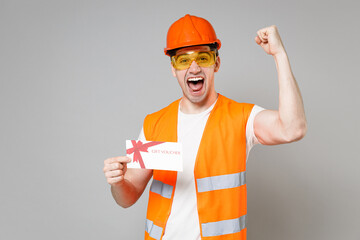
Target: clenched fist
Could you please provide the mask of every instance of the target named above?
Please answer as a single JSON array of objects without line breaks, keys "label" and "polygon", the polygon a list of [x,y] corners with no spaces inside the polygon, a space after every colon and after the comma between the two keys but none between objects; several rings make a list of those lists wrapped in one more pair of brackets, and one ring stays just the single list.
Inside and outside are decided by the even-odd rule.
[{"label": "clenched fist", "polygon": [[266,53],[273,56],[277,54],[285,52],[285,50],[278,31],[277,27],[273,24],[272,26],[264,28],[261,29],[257,31],[257,35],[255,38],[256,43],[262,47]]},{"label": "clenched fist", "polygon": [[127,163],[131,162],[131,158],[124,156],[118,156],[120,157],[115,157],[106,159],[104,162],[104,166],[103,170],[108,183],[112,185],[116,184],[124,180],[124,177],[127,170]]}]

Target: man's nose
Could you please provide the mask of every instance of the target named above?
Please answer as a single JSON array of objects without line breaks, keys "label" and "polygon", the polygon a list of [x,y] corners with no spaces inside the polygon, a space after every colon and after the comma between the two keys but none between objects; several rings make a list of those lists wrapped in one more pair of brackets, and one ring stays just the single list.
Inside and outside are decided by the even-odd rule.
[{"label": "man's nose", "polygon": [[191,64],[189,68],[189,72],[192,73],[199,73],[201,70],[200,66],[197,64],[195,60],[191,63]]}]

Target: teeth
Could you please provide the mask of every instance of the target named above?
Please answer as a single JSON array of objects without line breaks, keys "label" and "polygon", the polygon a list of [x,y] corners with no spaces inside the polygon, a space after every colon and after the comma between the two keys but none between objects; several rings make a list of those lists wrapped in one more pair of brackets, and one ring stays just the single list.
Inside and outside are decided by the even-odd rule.
[{"label": "teeth", "polygon": [[201,77],[195,77],[193,78],[189,78],[188,81],[196,81],[203,80],[203,78]]}]

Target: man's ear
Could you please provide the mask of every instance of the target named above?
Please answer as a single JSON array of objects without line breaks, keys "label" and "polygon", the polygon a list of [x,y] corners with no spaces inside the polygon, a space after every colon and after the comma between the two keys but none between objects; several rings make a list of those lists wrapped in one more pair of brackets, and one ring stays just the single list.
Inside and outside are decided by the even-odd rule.
[{"label": "man's ear", "polygon": [[176,71],[172,64],[171,65],[171,70],[174,77],[176,77],[176,72],[174,71]]},{"label": "man's ear", "polygon": [[219,70],[221,61],[220,60],[220,56],[218,56],[216,60],[215,65],[214,72],[217,72]]}]

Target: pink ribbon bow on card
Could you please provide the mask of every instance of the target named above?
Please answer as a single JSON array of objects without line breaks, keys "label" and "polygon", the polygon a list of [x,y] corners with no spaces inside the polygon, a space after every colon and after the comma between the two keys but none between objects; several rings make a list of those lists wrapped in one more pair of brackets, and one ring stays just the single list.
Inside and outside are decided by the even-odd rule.
[{"label": "pink ribbon bow on card", "polygon": [[143,144],[140,140],[136,142],[135,140],[131,140],[133,147],[126,150],[127,155],[128,154],[130,154],[134,153],[133,160],[133,162],[139,162],[141,168],[145,168],[145,166],[140,152],[148,152],[148,148],[162,143],[164,142],[158,142],[154,141]]}]

